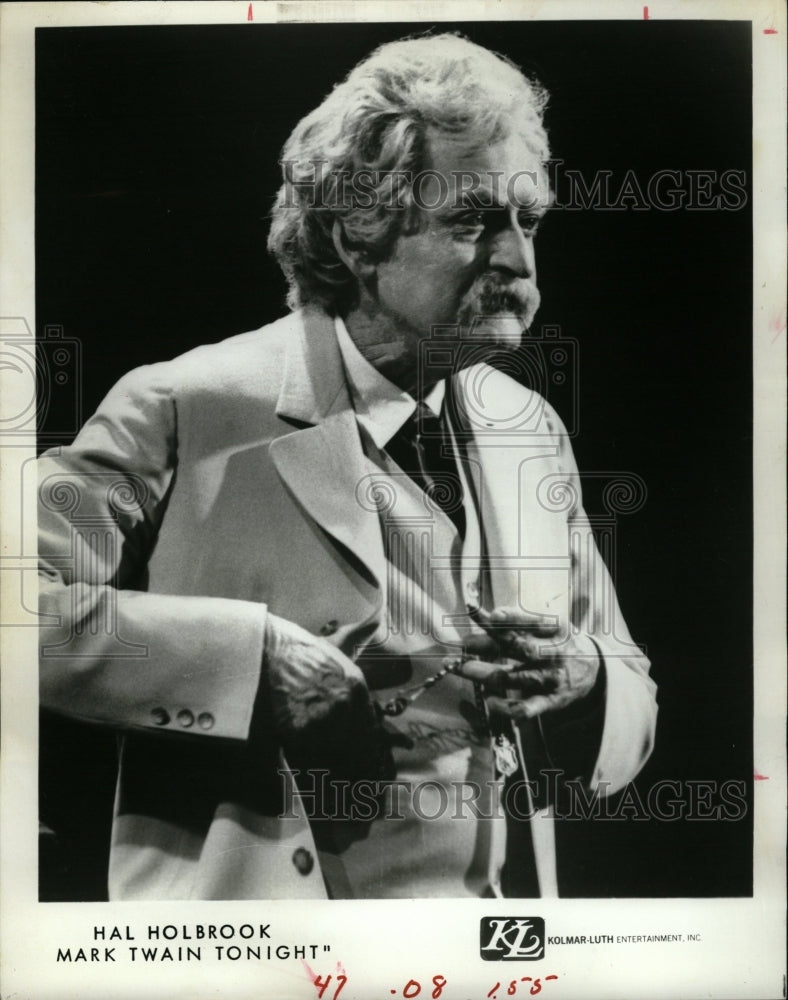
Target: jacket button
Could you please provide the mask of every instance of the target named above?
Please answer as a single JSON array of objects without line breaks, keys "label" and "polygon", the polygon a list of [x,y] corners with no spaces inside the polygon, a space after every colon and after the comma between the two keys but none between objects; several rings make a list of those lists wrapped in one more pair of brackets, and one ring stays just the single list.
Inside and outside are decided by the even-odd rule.
[{"label": "jacket button", "polygon": [[192,712],[187,709],[183,709],[178,712],[177,719],[180,725],[185,728],[192,726],[194,722],[194,716]]},{"label": "jacket button", "polygon": [[294,851],[292,858],[292,862],[300,874],[306,876],[310,874],[314,866],[314,860],[312,855],[306,848],[300,847]]},{"label": "jacket button", "polygon": [[163,707],[158,707],[151,710],[151,715],[155,724],[159,726],[163,726],[168,724],[170,720],[169,714]]},{"label": "jacket button", "polygon": [[205,730],[210,730],[213,726],[215,721],[213,715],[207,712],[204,712],[199,715],[197,720],[200,727]]},{"label": "jacket button", "polygon": [[329,636],[335,634],[337,631],[339,626],[337,620],[332,619],[320,627],[320,636]]}]

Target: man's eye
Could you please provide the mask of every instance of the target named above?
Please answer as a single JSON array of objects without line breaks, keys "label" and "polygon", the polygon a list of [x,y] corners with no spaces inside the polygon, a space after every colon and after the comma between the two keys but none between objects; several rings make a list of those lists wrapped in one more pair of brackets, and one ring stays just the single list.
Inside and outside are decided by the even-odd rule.
[{"label": "man's eye", "polygon": [[456,220],[461,226],[468,228],[483,228],[485,224],[485,213],[480,210],[475,210],[466,212],[459,216]]},{"label": "man's eye", "polygon": [[[456,216],[453,221],[455,226],[462,230],[480,233],[485,230],[492,233],[504,228],[509,224],[509,218],[506,213],[500,211],[479,209],[469,209]],[[542,216],[524,212],[517,217],[517,224],[526,237],[535,237],[542,221]]]},{"label": "man's eye", "polygon": [[527,215],[518,217],[518,222],[523,233],[527,236],[536,236],[539,229],[540,224],[542,220],[540,216]]}]

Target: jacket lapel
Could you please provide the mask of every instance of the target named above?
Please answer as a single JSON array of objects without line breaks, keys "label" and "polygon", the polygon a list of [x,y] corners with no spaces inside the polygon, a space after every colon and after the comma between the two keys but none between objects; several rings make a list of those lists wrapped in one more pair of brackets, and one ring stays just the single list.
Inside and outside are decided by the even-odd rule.
[{"label": "jacket lapel", "polygon": [[[454,393],[467,456],[480,470],[479,517],[483,532],[493,607],[522,606],[534,611],[545,611],[537,594],[544,588],[532,586],[531,579],[545,575],[540,567],[534,575],[534,564],[529,558],[528,534],[539,520],[537,490],[540,477],[544,474],[544,459],[553,459],[558,449],[541,423],[541,407],[525,407],[522,389],[517,390],[519,398],[513,399],[509,383],[493,378],[498,385],[491,391],[480,391],[491,369],[477,365],[454,376]],[[558,889],[554,819],[553,807],[549,806],[530,824],[535,868],[541,898],[558,898]],[[512,736],[519,748],[520,767],[527,785],[528,771],[521,740],[543,741],[535,719],[512,724]]]},{"label": "jacket lapel", "polygon": [[302,322],[296,325],[288,349],[285,371],[277,408],[279,417],[301,427],[274,440],[271,445],[271,457],[280,475],[294,496],[319,526],[362,562],[379,586],[385,581],[385,558],[377,506],[368,502],[365,487],[370,471],[362,446],[355,415],[350,401],[332,317],[312,309],[303,311]]},{"label": "jacket lapel", "polygon": [[524,406],[522,397],[512,400],[509,381],[493,376],[492,387],[485,388],[485,376],[492,371],[486,366],[476,366],[460,372],[454,379],[453,394],[467,458],[480,470],[479,498],[479,516],[484,538],[485,564],[489,574],[493,606],[516,606],[524,600],[524,585],[529,575],[527,533],[533,529],[537,514],[535,497],[541,463],[533,460],[555,456],[557,448],[544,432],[538,433],[539,411],[535,410],[536,420],[528,416],[518,424],[512,415],[535,408]]}]

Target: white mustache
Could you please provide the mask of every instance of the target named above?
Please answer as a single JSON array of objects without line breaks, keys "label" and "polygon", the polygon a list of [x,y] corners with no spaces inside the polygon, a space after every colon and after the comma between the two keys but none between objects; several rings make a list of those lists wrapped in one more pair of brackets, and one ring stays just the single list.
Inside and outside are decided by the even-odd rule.
[{"label": "white mustache", "polygon": [[529,326],[540,305],[540,294],[536,286],[525,284],[505,284],[496,276],[486,275],[477,279],[463,298],[458,315],[458,321],[463,325],[471,326],[474,320],[503,314],[514,315],[523,320],[525,327]]}]

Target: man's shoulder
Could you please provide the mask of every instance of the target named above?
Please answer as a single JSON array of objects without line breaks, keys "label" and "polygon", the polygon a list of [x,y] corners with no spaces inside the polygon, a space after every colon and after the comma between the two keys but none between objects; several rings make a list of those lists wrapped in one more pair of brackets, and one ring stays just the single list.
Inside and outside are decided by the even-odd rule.
[{"label": "man's shoulder", "polygon": [[258,396],[278,392],[290,340],[298,336],[303,324],[300,313],[292,313],[262,327],[235,335],[218,342],[200,345],[172,359],[143,366],[128,373],[119,385],[126,387],[152,388],[178,398],[187,396],[208,394],[214,398],[226,395],[242,396],[248,393]]},{"label": "man's shoulder", "polygon": [[206,382],[210,383],[239,385],[247,381],[253,381],[258,384],[269,375],[281,374],[289,343],[299,332],[302,326],[301,314],[292,313],[271,323],[254,330],[235,335],[215,343],[201,345],[165,363],[176,379],[183,384]]},{"label": "man's shoulder", "polygon": [[486,363],[479,363],[464,370],[455,377],[455,385],[465,419],[474,432],[494,432],[556,436],[566,436],[566,428],[555,410],[545,397],[525,382],[528,373],[523,373],[523,382],[502,369]]}]

